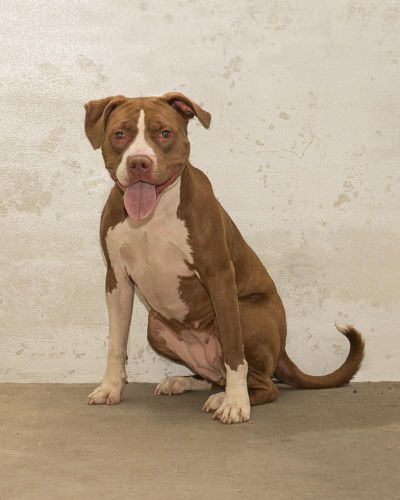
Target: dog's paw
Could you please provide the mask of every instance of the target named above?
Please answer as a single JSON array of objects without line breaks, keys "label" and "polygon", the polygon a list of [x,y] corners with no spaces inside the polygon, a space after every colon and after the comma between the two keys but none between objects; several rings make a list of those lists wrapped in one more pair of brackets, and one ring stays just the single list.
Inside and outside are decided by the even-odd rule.
[{"label": "dog's paw", "polygon": [[217,393],[212,395],[208,398],[203,406],[203,411],[208,412],[214,412],[221,406],[222,402],[225,397],[225,392],[219,392]]},{"label": "dog's paw", "polygon": [[89,395],[86,402],[90,405],[99,404],[105,404],[109,405],[118,404],[120,401],[123,390],[125,383],[122,382],[118,384],[113,384],[105,382],[98,387],[91,393]]},{"label": "dog's paw", "polygon": [[191,389],[190,384],[189,377],[179,376],[172,376],[170,377],[163,378],[157,386],[155,390],[155,395],[177,395],[182,393]]},{"label": "dog's paw", "polygon": [[181,394],[188,391],[199,391],[210,390],[213,384],[205,380],[196,378],[191,376],[172,376],[164,378],[160,381],[155,390],[155,395],[176,395]]},{"label": "dog's paw", "polygon": [[241,397],[236,397],[234,398],[227,396],[225,392],[220,392],[210,396],[204,405],[203,410],[207,412],[215,411],[213,418],[219,420],[223,423],[238,423],[248,421],[250,418],[250,403],[248,395],[244,395]]}]

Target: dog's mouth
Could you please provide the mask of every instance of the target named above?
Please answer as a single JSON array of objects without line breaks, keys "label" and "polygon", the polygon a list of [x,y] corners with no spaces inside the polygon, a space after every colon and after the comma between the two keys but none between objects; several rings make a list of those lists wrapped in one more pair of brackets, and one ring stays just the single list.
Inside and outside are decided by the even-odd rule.
[{"label": "dog's mouth", "polygon": [[142,220],[152,213],[156,205],[159,195],[179,177],[183,170],[183,166],[180,166],[166,181],[160,184],[154,184],[143,181],[140,180],[128,186],[123,186],[117,179],[117,183],[124,192],[124,205],[129,217],[135,221]]}]

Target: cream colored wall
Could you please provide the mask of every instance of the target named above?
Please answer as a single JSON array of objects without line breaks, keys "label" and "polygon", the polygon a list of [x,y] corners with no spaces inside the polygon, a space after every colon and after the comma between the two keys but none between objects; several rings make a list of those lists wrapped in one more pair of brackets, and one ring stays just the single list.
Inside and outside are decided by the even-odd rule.
[{"label": "cream colored wall", "polygon": [[[105,270],[98,242],[98,220],[111,183],[103,167],[100,152],[92,150],[83,133],[84,102],[112,94],[150,95],[178,89],[200,102],[213,114],[212,127],[207,132],[196,122],[190,126],[193,162],[209,175],[220,200],[273,275],[287,308],[289,332],[288,351],[303,369],[315,374],[333,370],[345,357],[347,345],[334,329],[334,320],[356,324],[366,337],[368,354],[357,380],[400,379],[400,278],[399,153],[400,3],[387,1],[179,1],[21,2],[12,4],[1,0],[1,146],[0,150],[1,288],[0,380],[5,381],[81,382],[98,380],[104,368],[107,331],[107,320],[103,289]],[[137,300],[130,346],[129,379],[154,382],[164,375],[183,371],[158,357],[147,345],[145,308]]]}]

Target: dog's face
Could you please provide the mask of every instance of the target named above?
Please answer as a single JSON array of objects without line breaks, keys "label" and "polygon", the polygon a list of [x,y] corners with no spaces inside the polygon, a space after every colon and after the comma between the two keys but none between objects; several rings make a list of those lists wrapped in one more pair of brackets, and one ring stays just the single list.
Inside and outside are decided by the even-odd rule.
[{"label": "dog's face", "polygon": [[181,93],[169,93],[159,97],[128,98],[121,96],[117,96],[89,102],[85,106],[86,111],[85,128],[87,136],[95,149],[101,147],[105,165],[113,179],[124,191],[124,203],[129,216],[135,220],[143,219],[153,211],[158,197],[166,187],[173,183],[180,175],[189,158],[190,146],[187,135],[187,121],[196,116],[207,129],[210,123],[210,115],[199,106]]}]

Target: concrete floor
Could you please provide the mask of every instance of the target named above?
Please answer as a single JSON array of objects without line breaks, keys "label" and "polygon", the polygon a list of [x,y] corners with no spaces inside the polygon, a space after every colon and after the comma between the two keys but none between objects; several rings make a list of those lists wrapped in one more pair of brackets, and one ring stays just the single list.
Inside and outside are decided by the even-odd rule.
[{"label": "concrete floor", "polygon": [[173,397],[153,395],[154,384],[128,384],[123,404],[114,407],[86,406],[85,399],[93,385],[27,384],[0,384],[0,500],[47,499],[93,499],[184,500],[265,499],[400,499],[400,383],[357,383],[340,389],[317,391],[299,391],[282,386],[279,399],[275,403],[252,408],[252,420],[248,423],[228,426],[212,420],[211,415],[199,411],[208,393],[190,393]]}]

